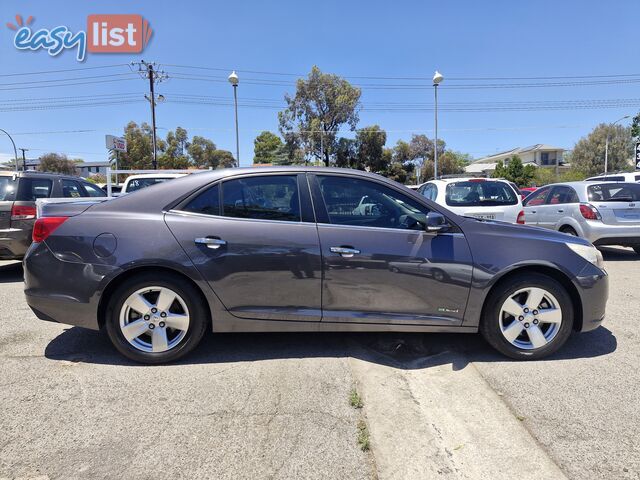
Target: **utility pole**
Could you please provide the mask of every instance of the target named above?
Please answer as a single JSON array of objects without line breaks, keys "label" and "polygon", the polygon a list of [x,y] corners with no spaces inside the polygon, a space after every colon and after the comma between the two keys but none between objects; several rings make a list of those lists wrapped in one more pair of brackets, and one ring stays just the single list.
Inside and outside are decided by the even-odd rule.
[{"label": "utility pole", "polygon": [[23,167],[23,171],[26,171],[27,169],[26,161],[25,152],[29,150],[30,149],[22,148],[17,148],[22,151]]},{"label": "utility pole", "polygon": [[[132,62],[132,66],[137,66],[141,77],[149,80],[149,96],[145,95],[145,98],[150,102],[152,119],[152,151],[153,155],[152,162],[152,168],[157,170],[157,131],[155,109],[156,104],[155,87],[155,83],[159,83],[168,78],[168,76],[164,71],[156,69],[156,65],[154,62],[148,63],[143,60],[139,62]],[[159,102],[165,99],[164,98],[161,94],[158,98]]]}]

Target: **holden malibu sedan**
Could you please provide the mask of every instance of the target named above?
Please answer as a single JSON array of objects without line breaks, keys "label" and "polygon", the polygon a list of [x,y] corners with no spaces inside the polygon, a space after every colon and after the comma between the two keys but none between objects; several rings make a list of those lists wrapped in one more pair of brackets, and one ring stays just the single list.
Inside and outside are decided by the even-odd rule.
[{"label": "holden malibu sedan", "polygon": [[363,172],[328,168],[279,167],[273,168],[223,170],[191,175],[111,200],[44,205],[34,228],[34,241],[24,261],[26,299],[38,318],[104,331],[118,350],[129,358],[146,364],[173,361],[194,349],[206,332],[319,331],[480,332],[490,344],[505,355],[519,359],[538,359],[559,350],[573,331],[589,331],[599,326],[604,317],[609,282],[599,253],[588,241],[549,230],[458,216],[420,194],[384,178]]}]

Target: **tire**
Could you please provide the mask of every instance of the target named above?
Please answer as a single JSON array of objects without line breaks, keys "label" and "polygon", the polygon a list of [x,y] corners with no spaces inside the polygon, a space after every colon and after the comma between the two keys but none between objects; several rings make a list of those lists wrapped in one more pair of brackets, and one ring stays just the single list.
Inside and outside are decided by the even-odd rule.
[{"label": "tire", "polygon": [[[160,275],[147,273],[135,276],[123,282],[112,295],[106,312],[105,325],[108,336],[117,350],[126,357],[137,362],[147,364],[160,364],[174,361],[186,355],[198,345],[202,338],[209,322],[209,314],[197,289],[176,275],[166,274]],[[124,335],[125,330],[129,333],[130,340]],[[171,302],[171,294],[175,294],[175,299]],[[162,304],[171,303],[166,309]],[[152,313],[152,309],[159,309],[159,311]]]},{"label": "tire", "polygon": [[[508,282],[501,282],[491,291],[486,300],[480,325],[480,332],[489,344],[503,354],[513,359],[532,360],[543,358],[554,353],[567,341],[573,329],[574,317],[573,303],[566,289],[555,279],[539,273],[523,273],[510,278]],[[534,295],[533,303],[541,295],[540,291],[546,292],[536,307],[529,308],[528,301]],[[513,315],[505,310],[513,311],[519,315]]]},{"label": "tire", "polygon": [[433,269],[432,272],[432,278],[438,282],[442,282],[446,281],[448,277],[444,271],[440,269]]},{"label": "tire", "polygon": [[563,233],[573,236],[575,236],[577,237],[578,235],[574,228],[573,228],[569,226],[565,226],[560,229],[560,232]]}]

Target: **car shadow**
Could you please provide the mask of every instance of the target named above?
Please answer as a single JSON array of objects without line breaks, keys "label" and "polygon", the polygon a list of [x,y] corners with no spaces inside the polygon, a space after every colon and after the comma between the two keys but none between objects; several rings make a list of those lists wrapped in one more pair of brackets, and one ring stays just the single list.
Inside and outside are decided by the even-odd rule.
[{"label": "car shadow", "polygon": [[8,263],[0,266],[0,283],[12,283],[19,282],[23,281],[23,270],[21,262],[17,261],[13,263]]},{"label": "car shadow", "polygon": [[633,261],[640,260],[640,256],[634,250],[630,248],[618,247],[598,247],[602,254],[605,261]]},{"label": "car shadow", "polygon": [[[470,362],[508,362],[513,361],[496,352],[477,334],[370,333],[315,333],[208,333],[195,351],[173,364],[202,364],[261,361],[278,359],[335,358],[353,357],[370,362],[407,370],[421,369],[450,363],[454,370],[464,369]],[[45,356],[52,360],[114,365],[147,367],[127,359],[117,352],[104,333],[77,327],[67,329],[48,344],[45,350]],[[617,347],[616,337],[604,326],[590,332],[572,335],[561,351],[541,361],[563,360],[603,356],[614,352]]]}]

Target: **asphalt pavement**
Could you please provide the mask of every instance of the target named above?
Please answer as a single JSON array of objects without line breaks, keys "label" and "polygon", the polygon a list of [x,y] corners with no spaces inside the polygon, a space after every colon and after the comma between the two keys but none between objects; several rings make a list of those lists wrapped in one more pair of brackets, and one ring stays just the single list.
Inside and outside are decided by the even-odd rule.
[{"label": "asphalt pavement", "polygon": [[[0,478],[72,479],[77,478],[253,478],[523,478],[640,479],[640,416],[638,412],[640,337],[635,328],[640,307],[637,285],[640,278],[640,257],[624,248],[603,249],[611,287],[606,323],[594,332],[572,336],[565,348],[549,359],[533,362],[511,361],[492,351],[477,334],[209,334],[195,353],[177,364],[152,367],[135,365],[120,357],[101,333],[36,320],[22,297],[21,265],[17,263],[0,264]],[[354,388],[362,397],[364,409],[350,407],[349,396]],[[363,451],[357,441],[365,424],[371,450]]]}]

